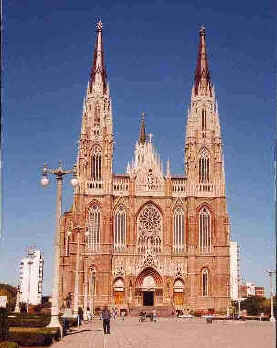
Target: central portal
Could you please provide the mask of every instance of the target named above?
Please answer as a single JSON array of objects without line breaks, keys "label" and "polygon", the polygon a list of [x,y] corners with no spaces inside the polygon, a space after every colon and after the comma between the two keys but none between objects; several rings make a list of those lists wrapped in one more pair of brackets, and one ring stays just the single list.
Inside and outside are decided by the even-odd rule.
[{"label": "central portal", "polygon": [[144,291],[143,294],[143,306],[153,306],[154,304],[154,292],[152,291]]}]

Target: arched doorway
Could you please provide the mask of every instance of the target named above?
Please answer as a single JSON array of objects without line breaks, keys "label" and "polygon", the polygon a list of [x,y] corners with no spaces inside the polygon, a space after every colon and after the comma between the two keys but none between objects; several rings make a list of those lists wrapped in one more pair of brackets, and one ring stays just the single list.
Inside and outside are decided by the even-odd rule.
[{"label": "arched doorway", "polygon": [[117,278],[114,283],[113,286],[114,297],[114,301],[115,305],[122,305],[124,302],[125,291],[123,279],[121,278]]},{"label": "arched doorway", "polygon": [[136,280],[136,300],[137,304],[145,306],[153,306],[159,303],[162,303],[162,298],[163,294],[162,289],[162,279],[158,272],[152,268],[148,267],[141,272],[138,276]]},{"label": "arched doorway", "polygon": [[180,279],[176,279],[178,280],[175,280],[173,288],[173,296],[174,304],[176,308],[183,307],[184,303],[184,284],[182,280]]}]

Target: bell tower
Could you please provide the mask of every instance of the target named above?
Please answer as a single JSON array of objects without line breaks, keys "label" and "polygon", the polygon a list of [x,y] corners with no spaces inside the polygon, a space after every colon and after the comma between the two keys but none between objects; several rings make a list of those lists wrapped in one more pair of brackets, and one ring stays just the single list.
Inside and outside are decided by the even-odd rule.
[{"label": "bell tower", "polygon": [[112,110],[111,99],[104,60],[103,37],[103,26],[101,21],[97,22],[97,36],[94,51],[93,61],[87,88],[86,95],[84,99],[81,131],[78,155],[78,176],[80,183],[80,193],[86,193],[88,189],[97,189],[105,193],[110,193],[112,184],[113,137]]},{"label": "bell tower", "polygon": [[199,196],[212,194],[225,195],[225,185],[224,166],[221,135],[218,110],[214,87],[211,81],[208,63],[206,44],[206,28],[202,26],[199,33],[200,37],[198,56],[191,97],[191,103],[188,111],[185,144],[185,168],[189,194]]}]

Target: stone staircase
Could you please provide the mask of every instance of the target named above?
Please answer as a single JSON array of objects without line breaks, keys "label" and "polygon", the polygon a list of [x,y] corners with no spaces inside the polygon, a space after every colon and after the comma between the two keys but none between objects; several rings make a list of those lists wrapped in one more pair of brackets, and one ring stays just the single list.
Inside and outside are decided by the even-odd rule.
[{"label": "stone staircase", "polygon": [[156,312],[158,317],[168,317],[172,316],[172,306],[170,305],[165,305],[163,306],[141,306],[130,308],[128,315],[134,317],[138,317],[141,311],[144,312],[148,313],[152,313],[154,309]]}]

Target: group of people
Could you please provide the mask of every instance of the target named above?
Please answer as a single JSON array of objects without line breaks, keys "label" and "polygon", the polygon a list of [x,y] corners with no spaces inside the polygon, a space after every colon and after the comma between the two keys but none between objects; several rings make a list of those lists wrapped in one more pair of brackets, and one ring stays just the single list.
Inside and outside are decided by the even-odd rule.
[{"label": "group of people", "polygon": [[139,315],[140,317],[139,321],[143,322],[144,321],[146,320],[146,317],[150,317],[150,320],[156,322],[157,320],[157,315],[156,310],[153,310],[152,313],[148,314],[145,312],[141,311]]}]

